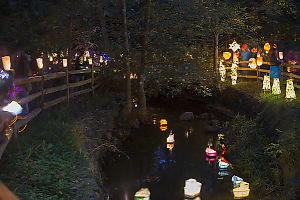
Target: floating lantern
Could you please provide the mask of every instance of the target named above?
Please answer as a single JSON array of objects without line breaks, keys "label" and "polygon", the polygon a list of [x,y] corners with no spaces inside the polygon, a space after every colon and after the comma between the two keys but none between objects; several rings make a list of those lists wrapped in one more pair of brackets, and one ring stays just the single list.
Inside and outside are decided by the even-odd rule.
[{"label": "floating lantern", "polygon": [[257,66],[261,66],[263,63],[263,57],[258,56],[257,59]]},{"label": "floating lantern", "polygon": [[240,183],[243,182],[243,179],[239,177],[234,175],[232,178],[233,186],[240,186]]},{"label": "floating lantern", "polygon": [[241,182],[240,185],[240,187],[233,189],[234,197],[237,198],[243,198],[249,196],[250,191],[249,187],[249,183],[245,182]]},{"label": "floating lantern", "polygon": [[21,113],[23,109],[17,102],[13,101],[12,102],[2,108],[3,111],[8,112],[16,116],[17,115]]},{"label": "floating lantern", "polygon": [[282,60],[283,60],[284,57],[283,52],[279,52],[279,59]]},{"label": "floating lantern", "polygon": [[42,69],[43,67],[43,58],[37,58],[36,61],[39,69]]},{"label": "floating lantern", "polygon": [[238,51],[236,50],[240,49],[240,45],[235,41],[233,41],[232,45],[231,43],[229,49],[232,49],[233,52]]},{"label": "floating lantern", "polygon": [[274,78],[273,84],[272,87],[272,94],[279,95],[277,94],[281,94],[280,85],[280,83],[279,78]]},{"label": "floating lantern", "polygon": [[227,170],[230,166],[230,164],[226,162],[224,162],[220,160],[219,160],[218,164],[218,168],[221,170]]},{"label": "floating lantern", "polygon": [[63,59],[63,67],[67,67],[67,59]]},{"label": "floating lantern", "polygon": [[195,179],[189,179],[185,181],[184,193],[185,197],[190,198],[194,198],[199,195],[201,190],[202,185],[199,181],[198,183]]},{"label": "floating lantern", "polygon": [[134,198],[135,196],[135,200],[150,200],[150,194],[151,194],[148,188],[141,188],[140,190],[136,192]]},{"label": "floating lantern", "polygon": [[263,84],[263,90],[266,91],[270,91],[271,90],[270,81],[270,76],[264,75]]},{"label": "floating lantern", "polygon": [[296,96],[293,84],[293,80],[292,79],[288,79],[287,81],[286,90],[286,98],[289,99],[296,99]]},{"label": "floating lantern", "polygon": [[10,56],[4,56],[3,58],[2,56],[2,60],[3,66],[5,71],[9,71],[11,67]]},{"label": "floating lantern", "polygon": [[223,56],[225,60],[227,60],[231,57],[231,53],[229,52],[223,52]]},{"label": "floating lantern", "polygon": [[212,157],[213,157],[217,156],[217,152],[209,147],[207,147],[205,151],[207,156]]},{"label": "floating lantern", "polygon": [[89,58],[88,61],[91,66],[92,64],[92,58]]},{"label": "floating lantern", "polygon": [[269,43],[266,43],[264,46],[264,51],[265,49],[266,53],[268,53],[270,49],[271,48]]},{"label": "floating lantern", "polygon": [[171,132],[167,139],[167,143],[174,143],[175,142],[174,135],[173,133],[172,135],[172,130]]},{"label": "floating lantern", "polygon": [[167,125],[167,120],[165,119],[161,119],[160,122],[161,127],[163,125]]},{"label": "floating lantern", "polygon": [[226,69],[224,65],[223,64],[223,60],[221,60],[220,63],[219,70],[221,81],[225,81],[226,75]]},{"label": "floating lantern", "polygon": [[256,60],[255,58],[250,58],[249,61],[249,65],[248,66],[253,69],[255,69],[257,67]]}]

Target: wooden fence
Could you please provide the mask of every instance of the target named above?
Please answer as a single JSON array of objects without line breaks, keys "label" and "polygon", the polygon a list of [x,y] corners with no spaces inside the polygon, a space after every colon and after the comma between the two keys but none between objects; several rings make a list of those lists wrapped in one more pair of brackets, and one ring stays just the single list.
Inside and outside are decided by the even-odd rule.
[{"label": "wooden fence", "polygon": [[[30,110],[32,110],[25,116],[19,117],[17,116],[6,129],[4,134],[0,133],[0,148],[0,159],[11,137],[14,136],[25,128],[28,122],[29,122],[45,109],[49,108],[58,104],[65,101],[69,102],[70,98],[72,98],[82,94],[89,93],[94,94],[94,90],[100,86],[100,68],[92,66],[90,69],[83,69],[70,71],[66,68],[65,72],[59,72],[42,75],[15,80],[14,83],[17,87],[21,87],[27,84],[31,84],[36,86],[32,93],[25,97],[20,99],[16,99],[17,102],[24,107],[34,101],[35,103]],[[78,81],[74,81],[74,76],[88,76],[88,78],[84,80]],[[61,84],[50,84],[50,88],[47,88],[47,84],[50,80],[54,80],[55,82]],[[52,95],[52,99],[47,101],[47,96],[49,96]],[[2,137],[5,135],[7,137]]]}]

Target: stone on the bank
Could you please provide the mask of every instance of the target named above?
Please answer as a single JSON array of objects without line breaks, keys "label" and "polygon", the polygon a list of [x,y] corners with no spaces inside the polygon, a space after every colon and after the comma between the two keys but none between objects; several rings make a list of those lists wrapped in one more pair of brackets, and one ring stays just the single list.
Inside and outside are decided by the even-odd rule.
[{"label": "stone on the bank", "polygon": [[180,115],[179,119],[185,121],[189,120],[193,120],[194,118],[193,112],[187,112],[183,113],[182,115]]}]

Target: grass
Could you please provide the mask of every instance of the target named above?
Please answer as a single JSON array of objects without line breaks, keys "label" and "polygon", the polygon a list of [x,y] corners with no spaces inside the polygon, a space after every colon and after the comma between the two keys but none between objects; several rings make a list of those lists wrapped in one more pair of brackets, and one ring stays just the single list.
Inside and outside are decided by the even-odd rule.
[{"label": "grass", "polygon": [[79,127],[78,122],[80,117],[93,110],[106,108],[111,102],[114,96],[108,95],[96,95],[92,97],[81,97],[81,101],[73,102],[68,106],[64,105],[60,105],[54,108],[56,112],[45,111],[28,124],[28,128],[11,141],[0,162],[0,180],[5,184],[21,199],[41,199],[45,200],[56,199],[88,199],[95,194],[97,187],[91,175],[89,163],[89,159],[81,149],[81,142],[79,137],[76,133]]}]

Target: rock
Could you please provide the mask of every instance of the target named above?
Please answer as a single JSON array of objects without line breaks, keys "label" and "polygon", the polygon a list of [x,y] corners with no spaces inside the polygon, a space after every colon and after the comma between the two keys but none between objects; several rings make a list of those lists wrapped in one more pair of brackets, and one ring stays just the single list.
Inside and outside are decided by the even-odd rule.
[{"label": "rock", "polygon": [[205,128],[205,132],[208,133],[215,134],[219,132],[219,128],[215,126],[208,126]]},{"label": "rock", "polygon": [[208,113],[203,113],[199,115],[198,118],[201,119],[208,119],[209,115]]},{"label": "rock", "polygon": [[180,115],[179,119],[185,121],[189,120],[193,120],[194,118],[193,112],[187,112],[183,113],[182,115]]}]

